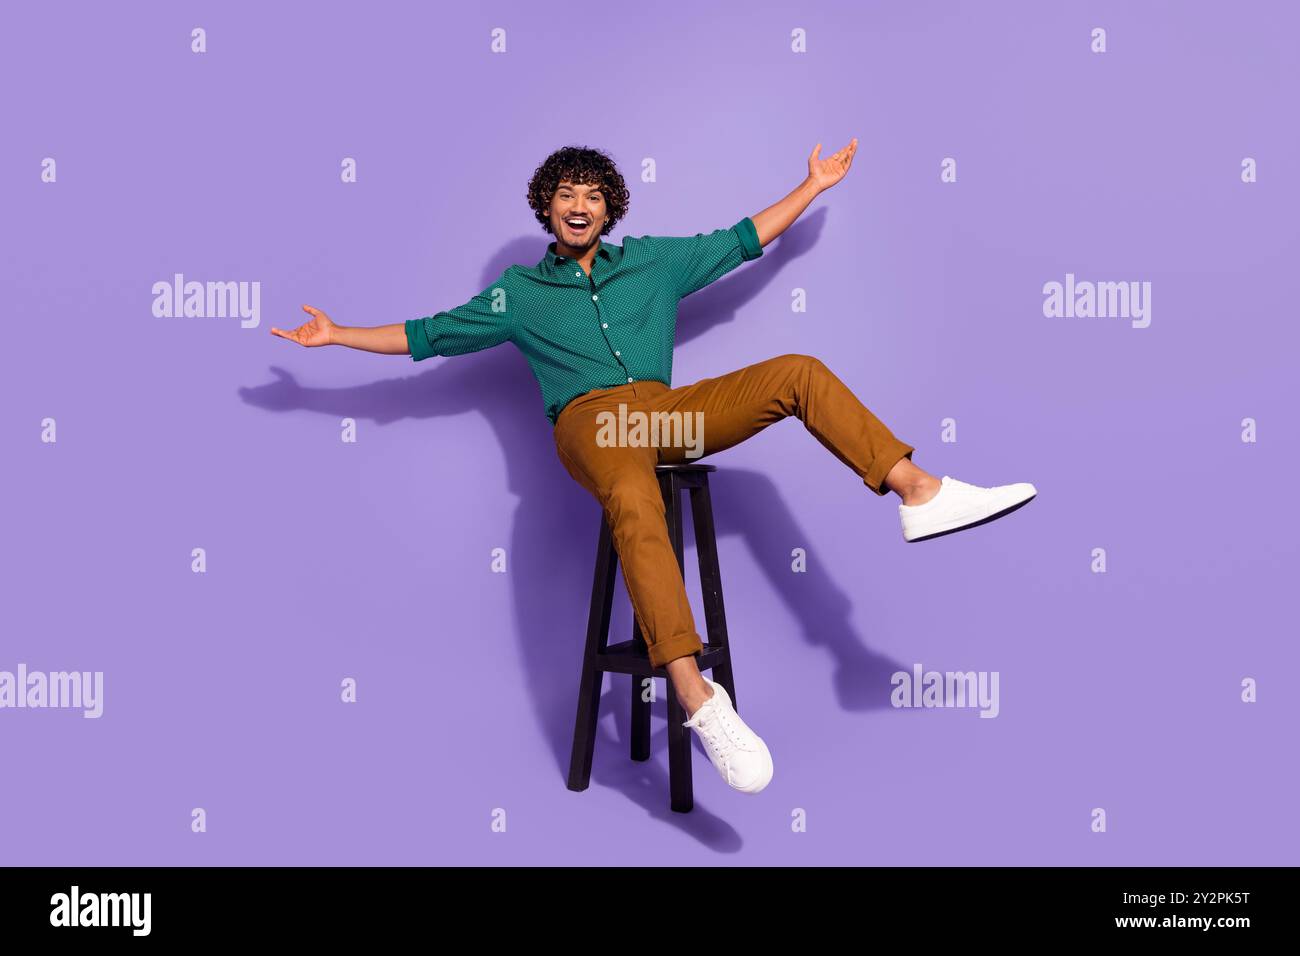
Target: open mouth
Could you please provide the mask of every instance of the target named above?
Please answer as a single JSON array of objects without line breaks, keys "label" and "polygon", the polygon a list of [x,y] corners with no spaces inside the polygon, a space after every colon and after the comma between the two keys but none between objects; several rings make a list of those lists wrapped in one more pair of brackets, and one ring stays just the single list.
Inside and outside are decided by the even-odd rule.
[{"label": "open mouth", "polygon": [[590,221],[581,217],[573,217],[564,220],[565,224],[569,227],[570,231],[578,235],[583,235],[590,227]]}]

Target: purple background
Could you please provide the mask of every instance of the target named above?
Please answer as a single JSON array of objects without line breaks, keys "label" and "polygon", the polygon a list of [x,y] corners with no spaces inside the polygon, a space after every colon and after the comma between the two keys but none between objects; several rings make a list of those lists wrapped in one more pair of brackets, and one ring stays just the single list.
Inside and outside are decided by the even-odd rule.
[{"label": "purple background", "polygon": [[[938,864],[1296,864],[1296,536],[1295,325],[1297,16],[1289,3],[683,3],[589,8],[524,5],[153,4],[7,6],[0,36],[5,364],[0,405],[7,507],[0,668],[105,671],[105,713],[0,710],[0,862],[14,864],[823,863]],[[343,349],[303,350],[268,332],[301,323],[306,302],[353,326],[396,323],[462,303],[509,263],[536,263],[546,240],[523,201],[527,177],[551,149],[574,142],[608,149],[630,180],[631,211],[612,236],[706,232],[758,212],[797,185],[816,141],[828,153],[859,136],[853,170],[762,257],[682,304],[674,386],[790,351],[819,355],[935,472],[986,485],[1033,480],[1039,499],[1005,521],[919,545],[903,543],[894,496],[876,498],[792,419],[711,460],[741,712],[772,747],[777,775],[757,797],[728,791],[696,745],[694,813],[669,813],[661,684],[650,764],[627,760],[626,678],[607,680],[592,786],[580,795],[564,787],[599,508],[557,461],[536,383],[512,346],[423,363]],[[1001,715],[889,707],[889,673],[924,668],[1001,672]],[[177,272],[198,280],[261,281],[263,320],[153,318],[151,285]],[[1043,317],[1043,283],[1079,279],[1152,281],[1152,323]],[[791,548],[808,549],[809,573],[789,572]],[[1108,29],[1109,53],[1089,52],[1092,27]],[[342,157],[358,159],[359,183],[339,182]],[[189,52],[191,27],[207,28],[208,53]],[[359,680],[359,703],[338,702],[345,676]],[[58,444],[38,441],[43,417],[58,419]],[[508,53],[489,53],[491,28],[507,29]],[[1258,159],[1259,182],[1240,182],[1242,157]],[[1259,680],[1259,703],[1239,701],[1245,676]],[[58,160],[58,184],[39,181],[44,156]],[[938,181],[945,156],[958,159],[958,183]],[[808,30],[808,53],[789,52],[793,27]],[[508,574],[490,573],[494,547],[508,549]],[[621,580],[614,627],[631,630]],[[191,808],[207,809],[208,833],[190,832]],[[1090,832],[1091,808],[1107,809],[1108,833]],[[1239,440],[1245,416],[1259,421],[1258,444]],[[640,183],[641,158],[657,160],[658,182]],[[958,420],[958,443],[940,443],[943,418]],[[1090,572],[1092,548],[1107,549],[1108,573]],[[208,573],[190,572],[193,547],[207,549]],[[808,833],[790,833],[793,808],[807,810]],[[808,312],[790,312],[793,288],[807,289]],[[360,427],[356,445],[338,439],[347,417]],[[488,827],[495,807],[509,815],[505,835]]]}]

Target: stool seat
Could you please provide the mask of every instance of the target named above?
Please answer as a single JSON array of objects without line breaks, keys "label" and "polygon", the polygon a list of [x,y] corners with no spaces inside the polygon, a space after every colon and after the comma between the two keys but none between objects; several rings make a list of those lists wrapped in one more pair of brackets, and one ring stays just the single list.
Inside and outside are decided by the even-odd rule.
[{"label": "stool seat", "polygon": [[657,474],[682,473],[713,472],[717,470],[716,466],[711,464],[694,462],[684,462],[682,463],[668,463],[655,465],[655,470]]},{"label": "stool seat", "polygon": [[[691,731],[683,726],[688,716],[678,700],[666,667],[652,665],[635,611],[632,639],[609,645],[609,628],[618,558],[608,520],[602,508],[586,642],[579,685],[577,713],[567,788],[578,792],[588,788],[594,752],[603,673],[630,674],[631,724],[630,729],[631,759],[645,762],[650,756],[651,702],[644,692],[657,676],[666,680],[670,807],[675,812],[689,812],[693,807]],[[708,477],[717,466],[695,462],[656,465],[655,472],[664,502],[668,536],[684,576],[682,492],[689,491],[707,638],[695,661],[700,671],[712,670],[712,679],[724,688],[739,713],[726,625]]]}]

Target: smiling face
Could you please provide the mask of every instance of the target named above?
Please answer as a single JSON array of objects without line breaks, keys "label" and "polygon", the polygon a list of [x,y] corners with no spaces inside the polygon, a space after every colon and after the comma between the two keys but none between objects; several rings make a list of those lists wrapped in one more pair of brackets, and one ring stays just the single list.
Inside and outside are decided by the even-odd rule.
[{"label": "smiling face", "polygon": [[562,180],[553,194],[547,212],[551,228],[556,237],[558,253],[577,258],[596,246],[607,219],[606,198],[600,185],[575,184],[567,180]]}]

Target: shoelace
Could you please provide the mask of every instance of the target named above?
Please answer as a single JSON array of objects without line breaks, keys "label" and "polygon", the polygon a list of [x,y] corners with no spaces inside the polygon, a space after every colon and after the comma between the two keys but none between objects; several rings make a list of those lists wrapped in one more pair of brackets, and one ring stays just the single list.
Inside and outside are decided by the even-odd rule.
[{"label": "shoelace", "polygon": [[699,728],[711,748],[722,758],[729,758],[734,751],[742,748],[743,738],[739,729],[731,719],[731,714],[726,710],[711,706],[707,702],[699,708],[710,707],[710,711],[704,715],[704,719],[691,725]]},{"label": "shoelace", "polygon": [[731,756],[734,750],[734,745],[728,745],[716,731],[715,727],[719,722],[716,714],[696,725],[704,737],[706,743],[715,756],[715,763],[720,763],[728,785],[732,785],[733,781],[731,762]]}]

